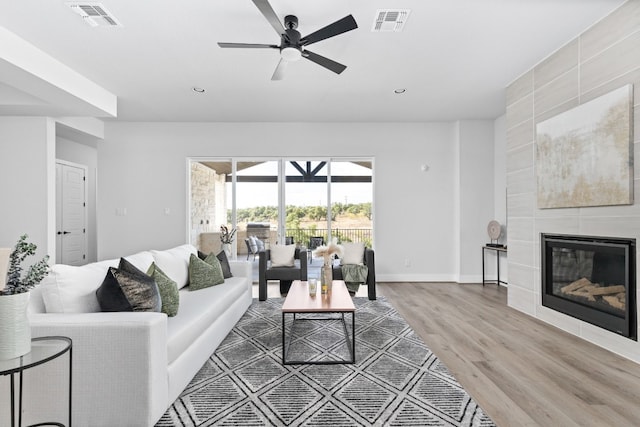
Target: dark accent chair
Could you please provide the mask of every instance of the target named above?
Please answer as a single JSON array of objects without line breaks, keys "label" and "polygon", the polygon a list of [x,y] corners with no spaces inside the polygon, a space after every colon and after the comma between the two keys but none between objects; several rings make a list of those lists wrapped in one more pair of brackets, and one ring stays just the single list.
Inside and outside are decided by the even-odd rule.
[{"label": "dark accent chair", "polygon": [[[364,285],[368,285],[368,300],[376,300],[376,290],[375,267],[374,249],[365,248],[364,259],[364,263],[368,268],[368,274],[366,283]],[[340,266],[333,266],[333,278],[336,280],[343,280],[342,271]]]},{"label": "dark accent chair", "polygon": [[307,281],[307,252],[296,248],[294,258],[299,260],[299,265],[292,267],[270,267],[270,250],[267,250],[259,252],[259,300],[264,302],[267,298],[267,280],[280,280],[280,290],[281,294],[287,294],[293,280],[298,280]]},{"label": "dark accent chair", "polygon": [[247,260],[249,260],[250,255],[253,255],[253,261],[255,261],[256,256],[258,253],[257,249],[255,252],[254,252],[251,246],[250,241],[248,238],[245,238],[245,243],[247,247]]}]

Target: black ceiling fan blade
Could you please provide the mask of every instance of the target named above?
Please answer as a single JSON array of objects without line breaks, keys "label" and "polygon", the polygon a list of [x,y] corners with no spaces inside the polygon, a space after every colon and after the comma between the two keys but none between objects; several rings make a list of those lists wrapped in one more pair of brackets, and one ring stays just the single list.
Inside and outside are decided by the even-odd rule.
[{"label": "black ceiling fan blade", "polygon": [[285,34],[285,29],[281,21],[278,17],[268,1],[269,0],[252,0],[256,6],[279,35]]},{"label": "black ceiling fan blade", "polygon": [[279,46],[275,45],[261,44],[239,43],[230,43],[218,42],[219,47],[224,48],[279,48]]},{"label": "black ceiling fan blade", "polygon": [[344,65],[322,56],[306,50],[303,53],[303,57],[304,57],[315,63],[324,67],[332,71],[337,74],[339,74],[344,71],[347,67]]},{"label": "black ceiling fan blade", "polygon": [[288,64],[288,61],[285,60],[281,58],[272,76],[271,80],[274,81],[278,81],[283,79],[284,78],[284,74]]},{"label": "black ceiling fan blade", "polygon": [[358,28],[357,24],[352,15],[349,15],[312,33],[302,38],[300,44],[303,46],[312,44],[317,42]]}]

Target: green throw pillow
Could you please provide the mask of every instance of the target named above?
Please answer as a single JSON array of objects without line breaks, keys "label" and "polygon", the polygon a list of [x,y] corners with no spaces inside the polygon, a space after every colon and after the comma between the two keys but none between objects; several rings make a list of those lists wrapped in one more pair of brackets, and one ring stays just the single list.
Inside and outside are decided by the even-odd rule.
[{"label": "green throw pillow", "polygon": [[193,291],[224,283],[224,278],[221,266],[219,261],[215,255],[209,255],[204,261],[195,255],[191,253],[189,265],[189,274],[190,290]]},{"label": "green throw pillow", "polygon": [[175,316],[178,312],[179,304],[179,293],[177,283],[168,277],[155,263],[152,263],[147,272],[147,275],[151,276],[155,281],[157,283],[162,302],[161,311],[171,317]]}]

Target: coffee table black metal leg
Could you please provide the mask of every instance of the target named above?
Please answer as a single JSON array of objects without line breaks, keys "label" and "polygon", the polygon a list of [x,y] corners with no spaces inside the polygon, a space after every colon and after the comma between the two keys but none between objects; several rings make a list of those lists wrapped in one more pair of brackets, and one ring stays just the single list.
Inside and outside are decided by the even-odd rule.
[{"label": "coffee table black metal leg", "polygon": [[282,316],[282,360],[283,366],[285,363],[285,314],[283,311]]},{"label": "coffee table black metal leg", "polygon": [[356,353],[355,346],[355,311],[353,311],[352,314],[352,359],[352,363],[356,364],[355,363],[355,357]]}]

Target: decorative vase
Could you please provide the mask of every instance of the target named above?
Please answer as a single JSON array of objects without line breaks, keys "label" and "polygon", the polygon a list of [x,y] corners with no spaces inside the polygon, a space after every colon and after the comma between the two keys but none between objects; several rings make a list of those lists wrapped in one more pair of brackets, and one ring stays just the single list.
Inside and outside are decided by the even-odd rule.
[{"label": "decorative vase", "polygon": [[332,275],[333,277],[332,269],[332,265],[329,257],[325,255],[323,267],[321,269],[322,286],[321,288],[323,292],[321,293],[330,293],[332,286]]},{"label": "decorative vase", "polygon": [[228,258],[231,257],[231,244],[229,243],[223,243],[222,246],[222,248]]},{"label": "decorative vase", "polygon": [[27,313],[27,308],[29,300],[30,292],[24,292],[22,293],[7,295],[0,295],[0,360],[5,360],[18,357],[30,352],[31,348],[31,331]]}]

